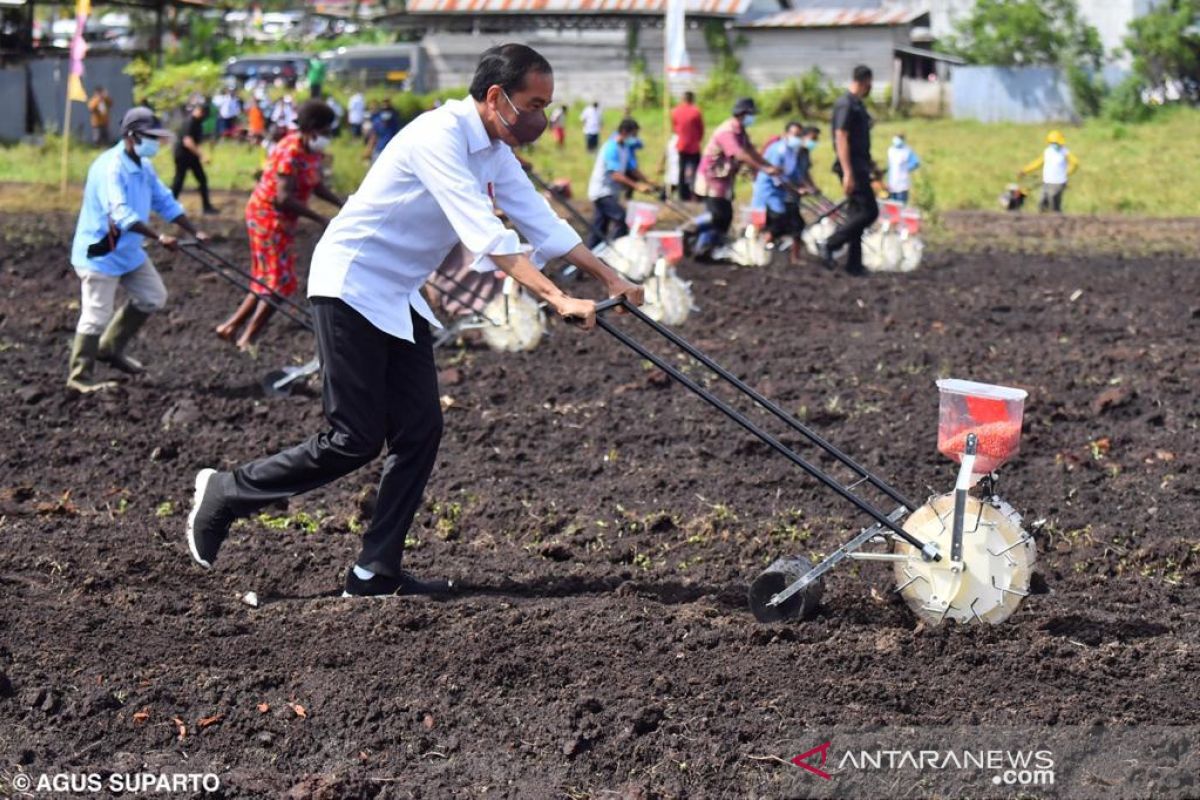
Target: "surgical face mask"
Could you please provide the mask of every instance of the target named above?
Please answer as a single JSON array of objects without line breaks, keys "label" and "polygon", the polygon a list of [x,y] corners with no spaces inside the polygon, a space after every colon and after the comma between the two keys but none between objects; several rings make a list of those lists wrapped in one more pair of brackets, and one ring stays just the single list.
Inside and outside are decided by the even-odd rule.
[{"label": "surgical face mask", "polygon": [[742,123],[744,127],[749,127],[753,125],[756,118],[756,114],[746,114],[743,118]]},{"label": "surgical face mask", "polygon": [[328,148],[332,141],[331,137],[323,135],[319,135],[311,139],[308,144],[309,149],[315,152],[323,152]]},{"label": "surgical face mask", "polygon": [[549,123],[543,110],[529,111],[522,111],[517,108],[507,93],[502,90],[504,97],[508,104],[517,115],[516,120],[511,123],[501,114],[497,110],[497,115],[504,126],[510,131],[520,144],[531,144],[539,138]]},{"label": "surgical face mask", "polygon": [[898,148],[904,146],[904,138],[897,136],[893,138],[892,143],[893,146]]},{"label": "surgical face mask", "polygon": [[815,139],[809,139],[804,142],[806,148],[810,151],[812,151],[816,149],[818,145],[818,141]]},{"label": "surgical face mask", "polygon": [[786,141],[787,147],[794,150],[799,149],[804,143],[803,139],[799,136],[787,136]]},{"label": "surgical face mask", "polygon": [[642,141],[639,137],[635,136],[626,140],[626,145],[632,150],[636,150],[645,147]]},{"label": "surgical face mask", "polygon": [[140,158],[153,159],[160,149],[160,143],[157,139],[147,136],[143,136],[139,142],[135,144],[134,151]]}]

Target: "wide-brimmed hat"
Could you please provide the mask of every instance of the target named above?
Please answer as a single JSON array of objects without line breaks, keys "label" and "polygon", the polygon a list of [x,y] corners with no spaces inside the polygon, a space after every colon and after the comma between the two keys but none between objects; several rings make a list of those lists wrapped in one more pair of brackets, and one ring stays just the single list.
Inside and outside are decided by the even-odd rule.
[{"label": "wide-brimmed hat", "polygon": [[171,136],[171,131],[163,126],[160,120],[149,107],[139,106],[128,110],[122,119],[121,128],[122,135],[133,133],[159,138]]}]

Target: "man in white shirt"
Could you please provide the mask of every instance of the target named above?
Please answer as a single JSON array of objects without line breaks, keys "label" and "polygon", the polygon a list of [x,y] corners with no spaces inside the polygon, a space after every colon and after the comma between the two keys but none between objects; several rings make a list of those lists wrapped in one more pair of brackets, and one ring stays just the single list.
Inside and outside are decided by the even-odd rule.
[{"label": "man in white shirt", "polygon": [[598,147],[602,124],[602,117],[598,102],[594,102],[584,108],[581,114],[582,129],[585,139],[588,153],[595,152]]},{"label": "man in white shirt", "polygon": [[[364,536],[362,553],[346,576],[345,595],[354,596],[447,592],[449,583],[421,581],[400,570],[405,539],[435,460],[442,431],[442,419],[430,328],[440,327],[419,289],[456,246],[471,252],[480,271],[499,267],[565,318],[578,318],[587,329],[594,324],[595,302],[565,295],[533,263],[561,257],[601,282],[607,294],[641,304],[643,291],[597,259],[531,184],[510,148],[534,142],[546,127],[545,110],[553,98],[553,75],[549,62],[529,47],[511,43],[484,52],[466,98],[420,115],[393,138],[320,240],[313,256],[308,288],[324,374],[323,401],[329,428],[297,446],[226,473],[205,469],[197,475],[193,508],[187,522],[187,539],[194,560],[210,569],[233,521],[266,505],[314,489],[372,462],[386,443],[387,452],[374,515]],[[493,212],[497,204],[534,248],[525,256],[517,232],[507,229]]]},{"label": "man in white shirt", "polygon": [[289,132],[296,129],[297,111],[291,95],[285,95],[275,106],[271,116],[271,121],[278,129]]},{"label": "man in white shirt", "polygon": [[356,92],[349,99],[347,112],[348,123],[350,127],[352,134],[355,138],[361,138],[365,119],[366,105],[364,95],[360,92]]},{"label": "man in white shirt", "polygon": [[236,91],[231,90],[222,94],[217,104],[219,118],[217,135],[218,139],[228,135],[236,128],[238,119],[243,111],[240,99]]}]

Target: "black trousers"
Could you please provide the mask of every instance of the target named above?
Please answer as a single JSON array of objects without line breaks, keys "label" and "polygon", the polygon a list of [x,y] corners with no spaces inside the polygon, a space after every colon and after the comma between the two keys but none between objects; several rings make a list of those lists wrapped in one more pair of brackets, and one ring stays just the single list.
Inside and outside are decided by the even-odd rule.
[{"label": "black trousers", "polygon": [[679,166],[678,189],[680,200],[689,201],[693,198],[693,184],[700,160],[700,153],[679,153]]},{"label": "black trousers", "polygon": [[855,175],[855,188],[849,197],[843,212],[844,218],[842,223],[830,237],[827,242],[830,251],[836,251],[844,245],[848,247],[846,265],[847,271],[858,272],[863,270],[862,251],[862,234],[879,216],[878,204],[871,188],[869,175]]},{"label": "black trousers", "polygon": [[606,196],[593,201],[594,211],[591,230],[587,243],[589,249],[595,247],[608,236],[609,240],[615,240],[629,234],[629,229],[625,219],[626,213],[617,198],[612,196]]},{"label": "black trousers", "polygon": [[711,224],[715,234],[717,243],[724,243],[728,235],[733,219],[733,205],[731,200],[722,198],[705,197],[705,203],[706,209],[711,217]]},{"label": "black trousers", "polygon": [[195,154],[189,152],[182,156],[176,156],[174,160],[175,166],[175,172],[172,184],[172,193],[177,199],[180,195],[185,181],[186,173],[190,171],[196,177],[204,209],[212,208],[208,187],[207,177],[201,161]]},{"label": "black trousers", "polygon": [[363,537],[363,547],[356,564],[379,574],[396,576],[401,568],[406,535],[419,506],[438,452],[443,426],[430,325],[413,312],[414,342],[408,342],[380,331],[342,300],[314,297],[312,304],[319,354],[324,371],[323,406],[329,428],[278,454],[240,466],[222,488],[231,509],[242,517],[270,503],[310,491],[358,469],[373,461],[386,444],[386,453],[375,512]]}]

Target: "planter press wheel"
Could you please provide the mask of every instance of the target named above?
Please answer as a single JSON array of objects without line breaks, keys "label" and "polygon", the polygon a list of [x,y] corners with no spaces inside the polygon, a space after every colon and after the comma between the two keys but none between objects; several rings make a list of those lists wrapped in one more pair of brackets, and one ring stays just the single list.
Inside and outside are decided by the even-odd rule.
[{"label": "planter press wheel", "polygon": [[902,540],[895,541],[895,553],[908,557],[893,564],[898,593],[921,621],[935,625],[949,619],[964,624],[984,622],[995,625],[1008,618],[1028,594],[1037,551],[1033,539],[1021,526],[1021,517],[1009,504],[997,499],[993,502],[968,497],[964,519],[962,568],[957,570],[950,558],[955,498],[951,493],[936,497],[912,513],[903,529],[923,541],[933,542],[944,555],[941,561],[925,561],[917,550]]},{"label": "planter press wheel", "polygon": [[778,606],[769,606],[768,601],[813,569],[812,562],[801,556],[786,556],[776,560],[754,579],[748,591],[749,604],[756,621],[766,623],[779,622],[791,619],[807,620],[814,616],[818,608],[823,592],[823,581],[819,579]]}]

